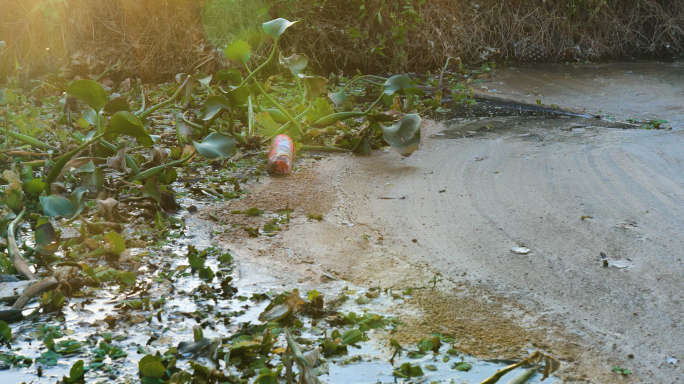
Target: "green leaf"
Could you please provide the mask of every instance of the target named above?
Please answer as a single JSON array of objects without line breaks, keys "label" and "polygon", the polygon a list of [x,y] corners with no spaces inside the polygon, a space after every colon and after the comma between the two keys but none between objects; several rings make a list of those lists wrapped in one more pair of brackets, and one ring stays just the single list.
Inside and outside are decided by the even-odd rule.
[{"label": "green leaf", "polygon": [[0,342],[3,343],[10,343],[12,340],[12,332],[11,328],[6,322],[2,321],[0,321]]},{"label": "green leaf", "polygon": [[55,242],[56,236],[55,230],[49,220],[45,217],[41,217],[36,221],[35,238],[35,250],[42,255],[47,256],[53,255],[59,249],[59,243]]},{"label": "green leaf", "polygon": [[120,254],[125,251],[125,241],[122,236],[115,232],[108,232],[105,236],[108,241],[112,247],[112,253]]},{"label": "green leaf", "polygon": [[311,123],[315,122],[324,117],[334,114],[335,112],[328,102],[324,99],[320,97],[316,99],[316,108],[311,110],[306,116],[307,122]]},{"label": "green leaf", "polygon": [[97,114],[94,110],[89,108],[89,109],[84,110],[82,114],[84,120],[93,125],[96,125],[97,121]]},{"label": "green leaf", "polygon": [[189,254],[188,259],[189,263],[192,269],[197,270],[204,268],[205,260],[194,254]]},{"label": "green leaf", "polygon": [[35,178],[31,180],[25,185],[25,189],[27,193],[34,195],[38,195],[42,194],[43,191],[47,191],[49,186],[39,178]]},{"label": "green leaf", "polygon": [[363,340],[363,335],[361,331],[357,329],[353,329],[344,333],[341,337],[342,341],[342,344],[351,345],[359,342]]},{"label": "green leaf", "polygon": [[87,264],[83,263],[81,266],[83,270],[86,274],[88,276],[92,279],[97,283],[100,283],[100,280],[95,273],[91,267]]},{"label": "green leaf", "polygon": [[76,211],[74,204],[69,200],[57,195],[51,195],[49,196],[40,196],[40,202],[43,208],[43,213],[50,217],[61,216],[67,218],[71,217]]},{"label": "green leaf", "polygon": [[213,76],[214,80],[219,81],[227,81],[229,85],[236,85],[242,83],[242,77],[241,72],[234,68],[230,68],[223,70],[219,71]]},{"label": "green leaf", "polygon": [[130,107],[127,101],[122,97],[116,97],[108,102],[104,107],[104,111],[112,114],[121,111],[130,111]]},{"label": "green leaf", "polygon": [[242,105],[246,104],[248,99],[252,92],[246,87],[242,86],[243,87],[238,87],[232,90],[225,95],[231,108],[234,109]]},{"label": "green leaf", "polygon": [[236,141],[234,137],[231,137],[218,132],[213,132],[204,139],[201,144],[193,141],[194,147],[200,155],[209,158],[216,158],[222,156],[225,158],[230,158],[235,147]]},{"label": "green leaf", "polygon": [[389,127],[382,126],[381,128],[385,141],[402,156],[408,157],[416,150],[417,150],[420,143],[420,133],[422,118],[417,114],[405,114],[401,120]]},{"label": "green leaf", "polygon": [[157,185],[157,178],[156,176],[149,179],[148,180],[143,188],[142,193],[142,197],[150,197],[154,199],[159,204],[161,200],[161,194]]},{"label": "green leaf", "polygon": [[334,93],[328,93],[328,97],[332,100],[335,105],[339,107],[340,106],[346,101],[348,101],[348,98],[346,94],[343,89],[339,91]]},{"label": "green leaf", "polygon": [[70,376],[69,378],[65,378],[62,380],[66,383],[74,383],[76,382],[84,376],[84,364],[83,360],[79,360],[74,363],[70,370]]},{"label": "green leaf", "polygon": [[384,95],[392,95],[398,92],[403,94],[410,95],[417,95],[421,96],[425,94],[421,89],[416,88],[409,77],[405,75],[395,75],[386,80],[382,87]]},{"label": "green leaf", "polygon": [[141,145],[148,147],[153,145],[153,140],[140,121],[133,113],[122,111],[114,114],[110,120],[109,127],[106,132],[108,134],[120,134],[135,137]]},{"label": "green leaf", "polygon": [[303,55],[294,54],[289,57],[283,57],[281,52],[279,59],[280,64],[284,66],[289,69],[293,76],[297,77],[300,73],[301,74],[306,67],[309,61],[307,57]]},{"label": "green leaf", "polygon": [[162,216],[160,211],[157,211],[157,212],[154,219],[155,225],[158,230],[163,231],[165,228],[165,224]]},{"label": "green leaf", "polygon": [[317,76],[306,76],[299,73],[299,78],[303,80],[306,85],[306,97],[307,101],[313,101],[320,95],[325,91],[325,84],[327,83],[327,79],[323,77]]},{"label": "green leaf", "polygon": [[109,102],[104,89],[98,82],[91,80],[77,80],[67,89],[67,93],[85,103],[96,111],[101,111],[106,105]]},{"label": "green leaf", "polygon": [[259,125],[259,132],[262,136],[266,137],[270,137],[275,134],[280,127],[273,118],[269,112],[265,110],[255,115],[256,120]]},{"label": "green leaf", "polygon": [[224,51],[226,57],[230,59],[238,62],[242,64],[248,63],[250,59],[250,48],[249,44],[243,41],[235,41],[227,47]]},{"label": "green leaf", "polygon": [[262,24],[263,30],[270,36],[275,39],[278,39],[287,28],[296,23],[297,22],[291,22],[283,18],[279,18]]},{"label": "green leaf", "polygon": [[216,96],[211,96],[206,99],[202,107],[202,119],[205,121],[211,120],[224,109],[229,110],[231,107],[229,101],[225,98],[221,96],[215,95]]},{"label": "green leaf", "polygon": [[132,272],[122,272],[119,276],[119,281],[124,284],[130,286],[131,286],[135,285],[136,281],[136,275]]},{"label": "green leaf", "polygon": [[166,371],[165,367],[161,364],[161,356],[153,355],[148,354],[141,359],[139,363],[139,370],[144,377],[161,379],[164,375]]},{"label": "green leaf", "polygon": [[472,367],[473,366],[469,363],[465,362],[459,362],[454,364],[453,369],[457,370],[458,371],[468,372]]}]

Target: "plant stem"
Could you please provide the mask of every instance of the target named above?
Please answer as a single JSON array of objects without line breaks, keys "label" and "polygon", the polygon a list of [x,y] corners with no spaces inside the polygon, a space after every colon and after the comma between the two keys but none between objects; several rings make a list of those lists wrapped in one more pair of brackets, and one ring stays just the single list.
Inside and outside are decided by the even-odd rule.
[{"label": "plant stem", "polygon": [[382,92],[381,94],[377,100],[364,112],[367,114],[371,113],[374,107],[381,101],[384,94]]},{"label": "plant stem", "polygon": [[251,137],[253,134],[253,128],[254,126],[253,121],[254,117],[253,116],[252,97],[250,95],[248,98],[248,124],[247,137]]},{"label": "plant stem", "polygon": [[203,130],[204,132],[204,128],[203,126],[192,122],[188,120],[187,119],[183,113],[181,116],[182,121],[191,126],[192,127]]},{"label": "plant stem", "polygon": [[366,137],[371,130],[371,128],[372,124],[369,124],[366,128],[360,139],[360,141],[356,144],[352,150],[352,152],[356,152],[357,150],[360,146],[365,140]]},{"label": "plant stem", "polygon": [[303,138],[303,133],[301,125],[297,120],[292,117],[290,113],[281,106],[278,102],[265,92],[259,83],[255,79],[254,82],[258,88],[262,93],[266,99],[270,102],[279,110],[294,124],[297,129],[299,135]]},{"label": "plant stem", "polygon": [[185,80],[177,90],[171,97],[171,98],[165,101],[151,107],[147,110],[141,113],[137,114],[137,116],[140,120],[145,118],[155,111],[169,104],[174,101],[178,97],[185,86],[187,82],[190,77],[188,75]]},{"label": "plant stem", "polygon": [[120,61],[108,68],[101,74],[94,79],[93,80],[97,82],[108,73],[108,72],[117,67],[121,65]]},{"label": "plant stem", "polygon": [[305,99],[304,91],[302,87],[301,82],[298,76],[295,76],[295,79],[297,83],[300,93],[301,97],[300,102],[301,103],[303,104]]},{"label": "plant stem", "polygon": [[[283,133],[289,129],[292,123],[293,122],[287,122],[287,123],[280,127],[272,136],[262,140],[262,144],[264,144],[271,140],[274,137],[278,135]],[[313,104],[309,102],[309,105],[305,111],[304,111],[299,115],[295,117],[296,121],[304,117],[312,108]]]},{"label": "plant stem", "polygon": [[271,53],[267,60],[258,67],[252,72],[250,72],[246,78],[241,82],[239,86],[242,86],[246,84],[253,76],[267,65],[273,58],[277,47],[278,39],[275,39]]},{"label": "plant stem", "polygon": [[49,185],[56,180],[60,173],[62,169],[71,158],[85,148],[90,145],[98,141],[105,134],[99,134],[77,148],[71,151],[60,156],[58,160],[54,163],[48,174],[46,178],[46,183]]}]

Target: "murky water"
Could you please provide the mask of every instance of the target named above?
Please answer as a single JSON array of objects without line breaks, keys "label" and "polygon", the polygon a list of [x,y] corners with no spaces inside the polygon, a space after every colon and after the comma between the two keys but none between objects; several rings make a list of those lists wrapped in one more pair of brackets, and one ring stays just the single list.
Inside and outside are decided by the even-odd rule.
[{"label": "murky water", "polygon": [[519,136],[522,140],[544,142],[546,133],[558,133],[570,137],[576,136],[598,128],[634,129],[634,125],[607,120],[565,113],[548,108],[540,108],[486,101],[482,101],[473,105],[461,104],[454,104],[449,112],[432,114],[432,118],[444,123],[445,129],[433,135],[434,138],[455,139],[474,137],[495,137],[505,134],[511,134]]}]

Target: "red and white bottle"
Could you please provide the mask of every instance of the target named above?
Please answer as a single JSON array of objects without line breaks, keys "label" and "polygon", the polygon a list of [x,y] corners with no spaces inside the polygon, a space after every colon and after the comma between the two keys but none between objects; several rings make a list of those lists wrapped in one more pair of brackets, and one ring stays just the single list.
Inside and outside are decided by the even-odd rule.
[{"label": "red and white bottle", "polygon": [[289,136],[282,134],[275,137],[272,141],[268,157],[267,168],[269,173],[280,174],[287,174],[291,171],[295,149],[293,142]]}]

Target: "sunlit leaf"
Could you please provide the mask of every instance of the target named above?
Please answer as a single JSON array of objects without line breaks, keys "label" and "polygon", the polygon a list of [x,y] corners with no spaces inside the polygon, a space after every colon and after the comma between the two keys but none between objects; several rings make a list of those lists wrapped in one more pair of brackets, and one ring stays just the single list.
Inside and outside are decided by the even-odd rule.
[{"label": "sunlit leaf", "polygon": [[135,285],[136,283],[136,275],[132,272],[122,272],[119,276],[119,281],[126,285],[131,286]]},{"label": "sunlit leaf", "polygon": [[291,22],[283,18],[279,18],[262,24],[262,27],[265,32],[274,39],[278,39],[287,28],[296,23],[297,22]]},{"label": "sunlit leaf", "polygon": [[307,57],[303,55],[294,54],[289,57],[283,57],[281,52],[279,59],[280,64],[284,66],[289,69],[293,76],[297,77],[300,73],[301,74],[306,67],[309,61]]},{"label": "sunlit leaf", "polygon": [[416,150],[417,150],[420,143],[420,133],[422,118],[417,114],[405,114],[401,120],[389,127],[381,127],[385,141],[395,150],[403,156],[408,157]]},{"label": "sunlit leaf", "polygon": [[223,156],[224,158],[228,158],[232,156],[232,153],[235,147],[236,141],[234,137],[228,136],[218,132],[213,132],[204,139],[201,143],[193,142],[194,147],[200,155],[209,158],[215,158]]},{"label": "sunlit leaf", "polygon": [[107,130],[107,134],[120,134],[135,137],[142,146],[152,146],[154,142],[138,118],[133,113],[122,111],[114,114],[110,120],[109,126]]},{"label": "sunlit leaf", "polygon": [[249,44],[243,41],[235,41],[228,46],[224,51],[226,57],[230,59],[238,62],[242,64],[246,64],[250,59],[250,48]]},{"label": "sunlit leaf", "polygon": [[453,369],[457,370],[458,371],[468,372],[472,367],[473,366],[469,363],[465,362],[458,362],[454,364]]},{"label": "sunlit leaf", "polygon": [[151,355],[148,354],[142,358],[139,362],[139,370],[144,377],[155,378],[159,379],[163,377],[166,371],[165,367],[161,364],[161,356]]},{"label": "sunlit leaf", "polygon": [[398,92],[408,95],[417,95],[421,96],[425,94],[421,89],[415,87],[411,80],[412,79],[405,75],[395,75],[386,80],[382,87],[384,95],[392,95]]},{"label": "sunlit leaf", "polygon": [[100,84],[92,80],[77,80],[67,89],[67,93],[72,96],[75,97],[85,103],[96,111],[102,110],[108,102],[108,99],[104,89]]},{"label": "sunlit leaf", "polygon": [[117,233],[112,231],[106,234],[105,237],[109,243],[112,247],[111,252],[114,253],[119,254],[125,251],[125,241],[122,236]]}]

